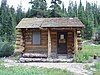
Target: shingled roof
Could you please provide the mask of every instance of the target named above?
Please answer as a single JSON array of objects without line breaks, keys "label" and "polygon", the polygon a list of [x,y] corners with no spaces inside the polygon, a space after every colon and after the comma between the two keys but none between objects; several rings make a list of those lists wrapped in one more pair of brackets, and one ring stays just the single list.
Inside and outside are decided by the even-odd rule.
[{"label": "shingled roof", "polygon": [[38,28],[45,27],[43,28],[48,27],[46,28],[53,27],[72,27],[79,28],[77,27],[83,28],[84,26],[81,21],[77,18],[23,18],[20,22],[16,27],[17,28]]}]

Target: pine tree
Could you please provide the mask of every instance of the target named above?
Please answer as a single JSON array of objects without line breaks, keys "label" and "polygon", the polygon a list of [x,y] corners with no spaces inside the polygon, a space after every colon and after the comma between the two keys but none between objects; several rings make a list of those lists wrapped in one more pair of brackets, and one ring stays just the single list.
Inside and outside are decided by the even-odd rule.
[{"label": "pine tree", "polygon": [[50,9],[51,9],[50,13],[50,17],[62,17],[62,13],[60,5],[61,5],[62,1],[60,0],[52,0],[51,3]]},{"label": "pine tree", "polygon": [[10,12],[12,19],[12,29],[13,33],[12,36],[12,40],[16,41],[15,40],[15,31],[16,29],[15,28],[17,23],[16,22],[16,16],[14,7],[12,6],[10,9],[11,14]]},{"label": "pine tree", "polygon": [[67,13],[66,9],[64,5],[64,3],[62,3],[62,17],[67,17]]},{"label": "pine tree", "polygon": [[99,8],[97,8],[97,3],[93,3],[95,4],[92,4],[92,9],[94,16],[94,27],[98,27],[100,24],[100,17],[99,19],[100,15],[99,16],[100,13],[98,11]]},{"label": "pine tree", "polygon": [[19,4],[16,11],[16,19],[17,25],[21,20],[21,19],[25,17],[26,16],[24,12],[22,10],[22,4],[20,2],[20,6]]},{"label": "pine tree", "polygon": [[[46,17],[47,16],[46,11],[47,13],[47,5],[46,0],[32,0],[28,3],[32,4],[32,8],[30,14],[31,12],[31,16],[29,17]],[[28,13],[29,13],[29,12],[28,11]]]},{"label": "pine tree", "polygon": [[74,17],[78,17],[78,11],[77,6],[77,2],[75,0],[75,3],[73,7],[74,15]]},{"label": "pine tree", "polygon": [[92,10],[91,4],[88,2],[86,2],[86,7],[85,12],[86,18],[85,16],[86,22],[84,23],[86,27],[85,26],[84,34],[84,38],[87,39],[91,39],[93,33],[94,21],[94,16]]},{"label": "pine tree", "polygon": [[26,14],[26,17],[30,18],[31,16],[32,18],[32,12],[30,8],[29,8]]},{"label": "pine tree", "polygon": [[68,16],[71,17],[78,17],[78,13],[77,6],[76,0],[74,4],[74,2],[70,0],[69,2],[68,11]]},{"label": "pine tree", "polygon": [[[84,6],[82,4],[81,0],[80,0],[80,4],[79,4],[78,8],[77,12],[78,10],[78,17],[85,26],[86,21],[86,17],[84,9]],[[82,32],[82,38],[83,38],[86,39],[84,38],[85,34],[84,32],[86,27],[85,27]]]},{"label": "pine tree", "polygon": [[[1,23],[2,25],[1,24],[0,35],[2,37],[2,40],[6,41],[5,40],[9,42],[12,42],[14,39],[13,38],[14,38],[14,32],[15,32],[15,29],[14,28],[15,28],[15,26],[13,22],[14,20],[10,9],[9,6],[6,5],[7,4],[6,2],[8,2],[5,0],[4,1],[2,0],[2,3],[1,3],[1,15],[0,16],[1,16]],[[13,39],[13,40],[12,40]]]},{"label": "pine tree", "polygon": [[73,5],[73,1],[70,0],[69,2],[68,11],[68,16],[70,17],[74,17]]}]

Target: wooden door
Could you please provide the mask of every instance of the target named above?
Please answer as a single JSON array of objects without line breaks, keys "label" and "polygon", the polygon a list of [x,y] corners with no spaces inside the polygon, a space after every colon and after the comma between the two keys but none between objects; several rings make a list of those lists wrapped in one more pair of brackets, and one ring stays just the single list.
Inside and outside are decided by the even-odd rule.
[{"label": "wooden door", "polygon": [[57,33],[57,53],[60,54],[67,54],[67,32],[65,31],[60,31],[58,32]]}]

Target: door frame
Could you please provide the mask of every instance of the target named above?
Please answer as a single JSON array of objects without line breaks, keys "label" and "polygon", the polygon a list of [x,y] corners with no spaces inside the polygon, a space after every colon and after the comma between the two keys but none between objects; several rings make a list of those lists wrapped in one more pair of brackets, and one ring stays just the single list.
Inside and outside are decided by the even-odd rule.
[{"label": "door frame", "polygon": [[59,38],[59,33],[66,33],[66,53],[63,54],[67,54],[68,53],[67,46],[67,42],[68,38],[67,40],[68,36],[68,31],[62,30],[59,31],[57,31],[57,54],[61,54],[63,53],[58,53],[59,48],[58,50],[59,44],[59,40],[58,36]]}]

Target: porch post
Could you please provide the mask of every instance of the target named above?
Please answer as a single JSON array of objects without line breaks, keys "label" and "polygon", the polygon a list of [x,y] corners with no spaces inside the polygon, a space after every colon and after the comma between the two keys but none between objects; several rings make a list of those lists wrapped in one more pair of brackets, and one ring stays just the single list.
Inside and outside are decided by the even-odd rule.
[{"label": "porch post", "polygon": [[51,55],[51,40],[50,29],[48,29],[48,57],[52,56]]},{"label": "porch post", "polygon": [[78,45],[77,36],[77,30],[74,30],[74,53],[76,53],[78,49]]}]

